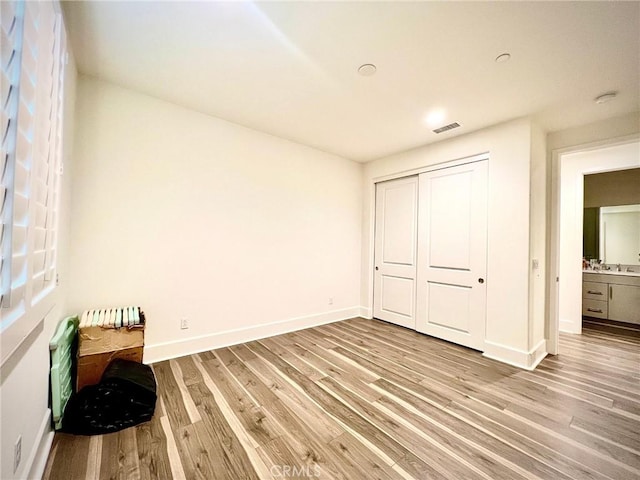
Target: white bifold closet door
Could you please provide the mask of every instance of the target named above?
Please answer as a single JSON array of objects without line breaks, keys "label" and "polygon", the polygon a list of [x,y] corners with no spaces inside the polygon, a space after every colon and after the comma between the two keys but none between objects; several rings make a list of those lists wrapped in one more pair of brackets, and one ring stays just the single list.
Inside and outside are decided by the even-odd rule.
[{"label": "white bifold closet door", "polygon": [[417,175],[376,184],[375,249],[374,294],[374,317],[415,330],[416,262],[417,258],[416,245],[417,238],[418,180]]},{"label": "white bifold closet door", "polygon": [[423,333],[476,349],[483,349],[486,309],[487,216],[487,185],[488,161],[484,160],[419,174],[419,208],[417,281],[416,304],[416,329]]}]

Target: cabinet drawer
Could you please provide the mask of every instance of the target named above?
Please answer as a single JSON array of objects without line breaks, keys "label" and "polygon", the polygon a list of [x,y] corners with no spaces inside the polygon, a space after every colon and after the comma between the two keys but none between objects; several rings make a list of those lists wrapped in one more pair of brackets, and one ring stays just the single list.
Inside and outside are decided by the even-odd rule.
[{"label": "cabinet drawer", "polygon": [[608,302],[605,300],[599,300],[583,299],[582,306],[582,314],[586,316],[606,319],[608,314]]},{"label": "cabinet drawer", "polygon": [[583,299],[603,300],[607,300],[608,290],[608,284],[606,283],[589,282],[583,281]]}]

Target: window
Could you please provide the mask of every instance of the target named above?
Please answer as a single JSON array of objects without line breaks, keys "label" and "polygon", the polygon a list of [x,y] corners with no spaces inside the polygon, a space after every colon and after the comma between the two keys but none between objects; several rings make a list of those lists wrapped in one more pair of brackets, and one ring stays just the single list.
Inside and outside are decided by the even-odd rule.
[{"label": "window", "polygon": [[1,105],[0,134],[2,138],[0,204],[2,223],[0,234],[1,261],[0,266],[0,334],[2,341],[2,362],[14,350],[46,313],[42,308],[36,308],[51,292],[55,286],[58,211],[62,146],[62,128],[64,69],[66,50],[64,29],[58,5],[50,2],[1,1],[0,5],[1,69],[0,101]]}]

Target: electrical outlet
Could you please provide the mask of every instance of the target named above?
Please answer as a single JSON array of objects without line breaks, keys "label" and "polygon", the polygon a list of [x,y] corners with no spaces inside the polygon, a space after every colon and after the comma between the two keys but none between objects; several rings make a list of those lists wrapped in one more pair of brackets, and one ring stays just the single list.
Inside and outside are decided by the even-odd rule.
[{"label": "electrical outlet", "polygon": [[333,297],[329,297],[328,302],[329,305],[333,305]]},{"label": "electrical outlet", "polygon": [[183,329],[188,329],[189,327],[189,323],[187,318],[182,318],[180,322],[180,328]]},{"label": "electrical outlet", "polygon": [[15,474],[17,471],[21,461],[21,450],[22,436],[20,435],[17,439],[15,443],[14,450],[14,468],[13,473]]}]

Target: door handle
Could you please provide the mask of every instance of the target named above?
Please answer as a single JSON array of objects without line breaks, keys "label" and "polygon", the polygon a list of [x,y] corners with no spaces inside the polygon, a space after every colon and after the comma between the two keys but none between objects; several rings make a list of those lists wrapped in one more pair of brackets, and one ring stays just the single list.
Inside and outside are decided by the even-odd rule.
[{"label": "door handle", "polygon": [[613,297],[613,291],[612,286],[609,286],[609,298],[612,299]]},{"label": "door handle", "polygon": [[375,266],[375,270],[378,271],[379,269],[379,267],[377,266]]},{"label": "door handle", "polygon": [[483,284],[485,280],[483,278],[479,278],[478,281],[480,284]]}]

